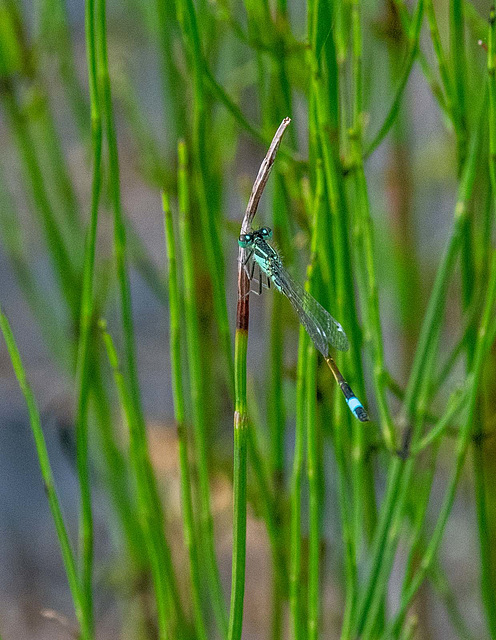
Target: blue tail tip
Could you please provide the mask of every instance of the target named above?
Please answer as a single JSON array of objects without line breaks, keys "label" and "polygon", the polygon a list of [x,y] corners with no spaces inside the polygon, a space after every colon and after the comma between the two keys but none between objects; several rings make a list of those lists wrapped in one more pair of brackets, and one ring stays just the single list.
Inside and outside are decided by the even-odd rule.
[{"label": "blue tail tip", "polygon": [[362,422],[367,422],[369,421],[369,417],[366,411],[363,407],[364,406],[360,406],[354,412],[357,418]]},{"label": "blue tail tip", "polygon": [[365,422],[369,421],[369,417],[366,411],[363,406],[358,399],[354,396],[347,399],[347,403],[350,409],[358,420]]}]

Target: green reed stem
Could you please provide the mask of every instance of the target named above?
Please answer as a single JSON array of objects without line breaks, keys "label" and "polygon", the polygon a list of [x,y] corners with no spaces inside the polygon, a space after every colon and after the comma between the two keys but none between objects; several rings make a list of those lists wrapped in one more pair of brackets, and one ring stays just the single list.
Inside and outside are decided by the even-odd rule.
[{"label": "green reed stem", "polygon": [[33,436],[45,490],[56,529],[62,556],[76,613],[80,626],[81,637],[85,640],[93,639],[91,618],[89,617],[84,594],[79,581],[74,554],[72,550],[55,486],[39,412],[32,392],[29,385],[19,351],[8,320],[0,307],[0,328],[3,334],[12,363],[13,368],[26,402]]},{"label": "green reed stem", "polygon": [[[235,402],[234,425],[233,538],[231,595],[228,640],[240,640],[242,631],[246,550],[246,465],[247,431],[246,358],[248,338],[250,281],[247,274],[241,263],[243,253],[239,249],[238,256],[238,287],[235,344]],[[250,228],[271,171],[283,135],[290,122],[290,118],[284,118],[274,136],[268,151],[262,163],[253,186],[241,227],[241,233],[246,233]]]},{"label": "green reed stem", "polygon": [[[275,500],[274,505],[278,545],[281,551],[284,547],[284,534],[286,521],[285,458],[286,412],[283,387],[284,379],[284,342],[285,332],[281,322],[286,302],[283,296],[275,294],[271,300],[268,365],[269,371],[267,419],[270,436],[270,449],[269,454],[273,487]],[[283,594],[281,588],[281,581],[277,575],[277,566],[272,566],[272,625],[271,640],[277,640],[281,638],[283,622]],[[287,227],[284,223],[285,206],[281,176],[276,172],[272,197],[273,225],[275,233]]]},{"label": "green reed stem", "polygon": [[183,36],[189,55],[193,80],[194,97],[193,110],[193,141],[194,161],[197,174],[197,191],[207,270],[212,283],[214,309],[228,374],[226,381],[229,389],[233,391],[234,372],[224,279],[223,251],[217,226],[216,213],[213,208],[213,193],[210,181],[208,158],[211,152],[208,147],[206,126],[208,117],[203,74],[203,57],[199,30],[195,6],[192,0],[185,0],[177,5],[179,21],[183,32]]},{"label": "green reed stem", "polygon": [[[390,450],[394,450],[396,445],[395,430],[387,399],[387,388],[382,331],[381,327],[378,290],[374,257],[373,226],[363,161],[363,121],[365,116],[363,108],[362,63],[362,41],[360,7],[358,0],[352,0],[352,39],[354,88],[353,133],[351,143],[355,168],[354,177],[359,247],[358,251],[360,255],[359,265],[362,270],[362,281],[365,287],[364,291],[367,332],[371,339],[374,361],[374,382],[381,423],[381,428],[386,445]],[[363,452],[363,435],[359,445]]]},{"label": "green reed stem", "polygon": [[99,202],[101,183],[102,127],[96,68],[95,9],[94,0],[87,0],[85,19],[87,58],[90,92],[92,138],[93,156],[93,172],[90,221],[86,241],[80,313],[80,333],[78,349],[76,384],[77,392],[76,432],[77,448],[77,464],[80,494],[80,507],[81,511],[79,536],[80,544],[81,580],[90,622],[93,626],[93,598],[92,585],[93,563],[93,521],[91,501],[91,488],[89,474],[88,449],[88,404],[90,388],[90,371],[92,367],[91,337],[93,314],[93,287]]},{"label": "green reed stem", "polygon": [[[74,319],[78,317],[78,288],[77,275],[56,220],[55,214],[48,195],[35,146],[24,116],[14,92],[14,88],[10,80],[6,80],[6,85],[0,95],[8,120],[9,124],[20,154],[27,180],[29,182],[36,209],[42,225],[46,243],[49,248],[54,271],[58,279],[62,291]],[[4,64],[2,48],[0,42],[0,69]]]},{"label": "green reed stem", "polygon": [[302,523],[301,516],[302,482],[304,458],[305,424],[305,401],[306,393],[305,389],[306,381],[308,347],[310,340],[305,328],[300,325],[299,334],[296,391],[296,415],[295,442],[291,483],[291,510],[290,533],[290,605],[294,640],[303,640],[306,636],[306,630],[304,626],[304,618],[302,598]]},{"label": "green reed stem", "polygon": [[[154,586],[158,621],[158,633],[160,640],[166,640],[174,635],[169,632],[172,617],[171,608],[180,604],[171,570],[170,554],[162,529],[163,518],[158,500],[154,495],[157,489],[153,485],[153,473],[146,443],[135,415],[134,402],[124,375],[120,367],[119,360],[112,338],[106,329],[106,321],[100,320],[100,327],[109,362],[112,368],[121,408],[129,429],[130,441],[130,458],[134,473],[137,491],[138,511],[143,528]],[[179,619],[182,615],[180,609],[175,613]]]},{"label": "green reed stem", "polygon": [[187,117],[186,103],[184,93],[184,79],[175,59],[174,44],[177,28],[177,23],[174,4],[180,5],[180,0],[175,3],[168,0],[156,0],[156,13],[158,25],[158,36],[159,58],[163,99],[164,126],[166,131],[171,130],[171,120],[174,126],[175,139],[186,135]]},{"label": "green reed stem", "polygon": [[163,518],[161,501],[156,485],[152,467],[149,461],[147,448],[146,427],[142,411],[136,361],[130,287],[127,265],[126,250],[126,231],[123,218],[119,179],[119,163],[108,64],[106,24],[106,0],[97,0],[96,7],[95,33],[97,48],[97,75],[102,104],[105,130],[108,146],[109,178],[109,194],[114,216],[114,250],[120,297],[120,309],[123,329],[126,370],[129,381],[128,392],[131,412],[128,417],[130,433],[131,451],[144,519],[145,532],[154,582],[157,605],[159,612],[159,632],[161,639],[168,638],[167,617],[171,618],[171,613],[165,614],[166,598],[168,590],[174,607],[172,617],[177,619],[180,626],[184,626],[184,616],[177,589],[171,557],[170,550],[163,532]]},{"label": "green reed stem", "polygon": [[[486,503],[483,470],[483,465],[486,464],[482,458],[482,450],[483,442],[481,438],[479,443],[475,440],[476,468],[476,496],[477,496],[481,570],[481,593],[491,638],[496,638],[496,603],[494,597],[494,550],[491,541],[491,533],[489,529],[488,514],[485,508]],[[489,130],[489,168],[490,180],[493,202],[493,210],[496,203],[496,12],[494,6],[490,10],[488,37],[488,52],[487,61],[489,104],[488,118]],[[494,523],[491,528],[494,530]]]},{"label": "green reed stem", "polygon": [[[349,244],[349,231],[352,225],[346,198],[340,159],[338,119],[337,65],[333,37],[322,27],[330,21],[325,3],[317,0],[311,17],[314,24],[312,52],[316,59],[313,63],[314,79],[312,85],[312,97],[314,101],[316,120],[311,126],[318,136],[319,152],[321,153],[332,239],[334,275],[334,297],[338,316],[350,339],[350,351],[346,358],[347,376],[364,402],[365,398],[361,349],[361,332],[356,308],[355,291]],[[352,476],[354,491],[354,521],[357,532],[363,527],[368,538],[371,534],[376,516],[374,491],[373,470],[361,447],[362,435],[357,429],[357,425],[353,425],[356,453],[352,457]],[[322,46],[326,55],[317,55]],[[321,62],[321,58],[325,58],[325,67]]]},{"label": "green reed stem", "polygon": [[[321,537],[321,498],[322,494],[320,481],[318,429],[316,406],[317,380],[317,353],[313,344],[309,339],[307,343],[307,352],[305,362],[305,407],[307,446],[307,472],[309,492],[309,556],[308,579],[308,613],[307,626],[308,640],[316,640],[319,636],[320,606],[320,559]],[[316,293],[316,268],[318,237],[321,222],[323,179],[321,166],[319,164],[315,196],[315,213],[313,222],[310,255],[305,286],[308,292],[312,295]]]},{"label": "green reed stem", "polygon": [[448,400],[445,411],[443,415],[426,435],[414,446],[410,449],[410,455],[415,456],[431,445],[437,442],[445,433],[447,428],[452,424],[453,418],[455,418],[463,407],[466,401],[466,395],[467,391],[465,385],[464,388],[453,393]]},{"label": "green reed stem", "polygon": [[[453,232],[438,269],[424,319],[412,368],[403,404],[404,414],[408,425],[413,419],[411,443],[416,446],[422,422],[416,419],[416,405],[421,384],[425,376],[430,377],[427,367],[430,351],[435,343],[436,328],[442,319],[450,279],[454,271],[457,256],[460,250],[468,202],[472,192],[478,158],[483,121],[481,116],[479,125],[473,135],[469,152],[458,192]],[[412,459],[405,461],[395,457],[390,466],[387,489],[380,514],[371,554],[371,570],[360,598],[359,611],[355,627],[357,634],[370,632],[373,627],[376,615],[381,603],[387,582],[386,578],[392,566],[410,480],[413,472],[413,464]],[[480,113],[484,114],[485,100]]]},{"label": "green reed stem", "polygon": [[467,84],[464,15],[464,0],[450,0],[449,7],[450,31],[450,47],[451,71],[453,80],[454,94],[453,112],[455,129],[457,140],[458,162],[460,167],[463,165],[467,151],[467,125],[466,102],[466,90]]},{"label": "green reed stem", "polygon": [[275,507],[275,497],[271,487],[269,470],[260,447],[257,433],[261,427],[261,423],[255,402],[254,391],[248,382],[248,391],[247,396],[249,421],[247,427],[247,437],[248,455],[256,478],[263,515],[271,548],[272,563],[275,568],[275,576],[279,581],[279,588],[284,595],[289,594],[289,580],[286,565],[286,555],[281,545],[280,534],[276,517],[277,511]]},{"label": "green reed stem", "polygon": [[246,360],[248,337],[248,307],[244,300],[238,299],[238,319],[245,318],[242,326],[238,321],[235,336],[235,402],[234,425],[234,449],[233,492],[234,496],[233,509],[233,541],[231,598],[229,624],[228,640],[240,640],[242,635],[243,610],[246,550],[246,457],[247,443],[246,439],[248,418],[247,413],[246,390]]},{"label": "green reed stem", "polygon": [[56,361],[66,369],[71,369],[73,362],[73,345],[59,338],[63,333],[61,321],[53,307],[51,301],[46,295],[45,291],[41,291],[38,286],[28,258],[28,254],[18,210],[4,180],[3,172],[0,172],[0,235],[2,239],[2,247],[10,262],[18,285],[40,329],[45,342],[54,356]]},{"label": "green reed stem", "polygon": [[195,528],[192,494],[192,485],[185,418],[185,406],[183,388],[181,360],[181,309],[177,273],[175,241],[172,214],[170,209],[168,197],[163,193],[162,198],[166,243],[168,258],[170,320],[170,353],[172,373],[173,393],[179,448],[179,455],[181,479],[181,498],[185,546],[188,551],[192,592],[192,602],[196,633],[199,640],[206,640],[207,636],[206,626],[201,604],[201,578],[199,556],[199,543]]},{"label": "green reed stem", "polygon": [[45,0],[42,10],[44,23],[42,36],[45,43],[48,39],[48,48],[53,49],[57,59],[59,72],[70,107],[81,139],[86,140],[88,136],[88,119],[89,111],[85,94],[79,81],[74,58],[72,41],[66,0]]},{"label": "green reed stem", "polygon": [[184,141],[178,144],[179,170],[179,197],[180,231],[184,284],[186,337],[192,399],[194,436],[199,482],[200,508],[200,533],[210,594],[217,624],[223,636],[227,635],[227,618],[226,609],[215,551],[214,532],[209,481],[208,454],[205,393],[203,381],[202,351],[200,338],[193,251],[189,183],[187,150]]},{"label": "green reed stem", "polygon": [[317,355],[314,345],[309,341],[308,346],[306,377],[306,412],[307,434],[307,472],[309,487],[309,557],[308,580],[308,640],[316,640],[319,636],[320,599],[320,529],[321,515],[319,469],[318,442],[316,407],[316,391],[317,387],[316,380]]},{"label": "green reed stem", "polygon": [[383,124],[373,140],[367,147],[365,151],[364,157],[367,158],[375,151],[385,137],[396,120],[406,86],[416,57],[418,53],[420,32],[422,27],[424,4],[424,0],[418,0],[417,6],[410,27],[408,52],[405,61],[402,75],[399,82],[392,104]]},{"label": "green reed stem", "polygon": [[390,626],[391,633],[395,634],[401,625],[406,614],[409,604],[421,585],[428,570],[435,558],[443,538],[445,527],[454,502],[457,487],[470,442],[470,438],[473,428],[473,421],[477,405],[477,397],[481,381],[484,363],[492,346],[488,339],[488,330],[494,314],[494,305],[496,301],[496,251],[493,251],[490,279],[488,286],[484,311],[478,332],[468,403],[468,411],[461,430],[457,445],[455,464],[445,497],[435,528],[423,557],[419,568],[402,597],[399,611]]},{"label": "green reed stem", "polygon": [[446,97],[447,111],[453,119],[453,92],[452,81],[450,75],[448,61],[443,49],[435,14],[433,0],[425,0],[425,8],[427,17],[434,51],[437,61],[441,79]]}]

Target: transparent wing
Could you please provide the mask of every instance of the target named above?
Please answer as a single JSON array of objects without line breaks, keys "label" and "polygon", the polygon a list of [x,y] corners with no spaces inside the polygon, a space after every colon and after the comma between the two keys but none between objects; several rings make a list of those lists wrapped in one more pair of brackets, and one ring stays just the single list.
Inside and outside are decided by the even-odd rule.
[{"label": "transparent wing", "polygon": [[296,311],[300,320],[317,348],[324,356],[328,355],[330,345],[340,351],[347,351],[349,347],[348,339],[341,325],[298,283],[288,273],[281,264],[278,269],[277,277],[282,291],[287,297]]}]

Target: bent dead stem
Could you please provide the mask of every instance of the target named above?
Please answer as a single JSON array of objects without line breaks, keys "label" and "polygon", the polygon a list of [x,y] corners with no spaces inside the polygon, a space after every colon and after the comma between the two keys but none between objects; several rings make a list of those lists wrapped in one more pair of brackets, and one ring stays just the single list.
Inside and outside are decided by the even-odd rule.
[{"label": "bent dead stem", "polygon": [[[243,265],[242,251],[240,247],[238,262],[238,285],[235,342],[235,403],[234,426],[233,538],[231,599],[228,640],[240,640],[242,631],[246,546],[246,482],[247,430],[246,361],[248,338],[250,281]],[[246,234],[249,230],[271,170],[283,135],[291,120],[287,117],[279,126],[256,178],[242,223],[240,234]]]}]

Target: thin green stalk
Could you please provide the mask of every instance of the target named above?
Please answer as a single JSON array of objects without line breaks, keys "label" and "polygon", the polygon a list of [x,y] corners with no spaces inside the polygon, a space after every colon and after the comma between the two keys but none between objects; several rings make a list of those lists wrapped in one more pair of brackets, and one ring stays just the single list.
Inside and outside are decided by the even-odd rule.
[{"label": "thin green stalk", "polygon": [[[246,360],[248,336],[250,282],[242,263],[243,252],[239,248],[238,259],[238,288],[235,345],[235,402],[234,425],[233,539],[231,595],[228,640],[240,640],[242,631],[246,550],[246,465],[247,433]],[[285,118],[278,127],[268,151],[262,163],[253,186],[241,227],[241,233],[246,233],[250,228],[272,168],[283,135],[290,122],[290,118]]]},{"label": "thin green stalk", "polygon": [[59,338],[63,333],[62,323],[45,292],[40,290],[28,258],[28,254],[18,210],[5,182],[3,173],[0,169],[0,234],[2,241],[2,247],[10,262],[18,285],[40,329],[45,342],[54,356],[56,361],[66,369],[71,369],[73,364],[73,345]]},{"label": "thin green stalk", "polygon": [[468,403],[468,411],[461,430],[457,445],[455,464],[442,507],[432,535],[422,559],[420,567],[411,581],[401,600],[399,611],[389,627],[389,634],[396,634],[402,624],[410,603],[423,581],[427,572],[435,558],[442,540],[446,524],[454,502],[457,487],[469,445],[473,426],[473,421],[477,405],[477,397],[482,378],[483,366],[486,360],[491,345],[488,339],[488,330],[493,316],[496,299],[496,251],[493,250],[490,280],[488,286],[484,311],[478,333],[472,373],[473,374]]},{"label": "thin green stalk", "polygon": [[341,640],[350,640],[352,632],[352,626],[355,614],[358,594],[357,553],[357,541],[354,534],[354,525],[352,511],[350,504],[349,478],[349,466],[346,459],[347,453],[345,446],[345,437],[340,426],[343,422],[343,413],[346,409],[344,408],[340,397],[335,398],[335,407],[334,452],[338,469],[337,478],[337,486],[341,524],[341,535],[344,552],[344,583],[345,599],[341,632],[340,636]]},{"label": "thin green stalk", "polygon": [[140,398],[136,362],[130,288],[127,265],[126,246],[126,230],[124,225],[120,191],[119,162],[108,65],[106,22],[106,0],[96,0],[95,38],[96,42],[96,69],[103,115],[104,129],[108,144],[109,194],[114,218],[114,249],[120,297],[120,310],[122,318],[124,337],[126,363],[130,382],[130,389],[133,400],[135,411],[141,415]]},{"label": "thin green stalk", "polygon": [[[447,100],[427,59],[420,47],[420,40],[417,53],[419,64],[425,79],[429,86],[433,96],[436,100],[448,122],[451,118],[451,114],[448,108]],[[408,36],[412,22],[412,19],[409,14],[406,3],[402,0],[393,0],[396,8],[399,14],[404,33]]]},{"label": "thin green stalk", "polygon": [[241,326],[237,325],[235,336],[235,399],[234,430],[233,509],[233,541],[231,597],[228,640],[240,640],[242,635],[243,610],[246,550],[246,453],[247,447],[246,436],[248,419],[246,397],[246,360],[248,336],[248,308],[244,301],[238,297],[238,319],[244,315],[246,323]]},{"label": "thin green stalk", "polygon": [[418,52],[420,34],[423,18],[424,0],[418,0],[416,10],[410,26],[409,41],[409,49],[405,61],[402,75],[391,106],[383,124],[373,140],[367,147],[365,151],[364,158],[368,158],[375,151],[389,131],[396,119],[411,70]]},{"label": "thin green stalk", "polygon": [[309,487],[309,557],[308,580],[308,640],[316,640],[319,636],[320,599],[320,524],[321,520],[320,513],[321,509],[320,500],[321,495],[319,477],[317,420],[316,411],[316,379],[317,353],[313,344],[309,341],[308,346],[306,378],[306,412],[307,434],[307,471]]},{"label": "thin green stalk", "polygon": [[[171,573],[164,555],[164,548],[166,544],[163,533],[158,527],[163,521],[160,509],[158,514],[155,509],[158,505],[152,494],[152,469],[146,444],[143,439],[134,411],[133,399],[120,366],[116,349],[112,339],[106,328],[106,321],[100,320],[100,326],[109,362],[112,368],[121,408],[129,429],[130,439],[130,458],[134,473],[137,491],[138,505],[138,512],[143,527],[155,592],[158,622],[158,632],[160,640],[167,640],[174,635],[169,632],[171,621],[171,607],[177,605],[178,600],[174,593],[177,588],[171,580]],[[182,614],[178,610],[177,617]]]},{"label": "thin green stalk", "polygon": [[88,119],[89,111],[85,94],[79,82],[74,59],[72,40],[66,0],[44,0],[41,9],[43,23],[42,28],[42,43],[48,44],[49,49],[54,51],[58,64],[58,68],[67,98],[79,131],[80,138],[85,141],[88,136]]},{"label": "thin green stalk", "polygon": [[457,139],[458,161],[459,168],[463,166],[467,149],[467,124],[466,101],[467,76],[466,71],[466,54],[464,20],[464,0],[450,0],[449,6],[451,71],[453,80],[454,91],[453,110],[455,130]]},{"label": "thin green stalk", "polygon": [[[317,0],[312,19],[314,24],[312,51],[314,55],[312,93],[315,109],[316,122],[311,125],[318,137],[319,152],[322,156],[322,161],[328,212],[331,228],[334,274],[333,302],[338,317],[350,339],[350,351],[346,358],[346,370],[352,385],[358,389],[358,395],[363,399],[365,395],[361,349],[361,332],[356,308],[355,289],[350,252],[349,233],[351,226],[351,218],[347,203],[340,160],[337,94],[337,65],[333,37],[322,27],[330,21],[325,2]],[[357,537],[362,529],[370,537],[376,519],[373,472],[370,459],[365,458],[363,447],[353,455],[352,477],[354,490],[354,520]],[[359,446],[361,434],[355,430],[355,443]],[[325,56],[316,56],[322,45]],[[325,67],[321,62],[321,57],[325,57]]]},{"label": "thin green stalk", "polygon": [[[26,125],[32,133],[32,141],[37,143],[39,162],[45,180],[49,183],[48,192],[53,195],[64,217],[60,222],[61,229],[65,232],[68,250],[72,257],[80,258],[80,244],[74,241],[74,232],[80,231],[78,206],[73,186],[69,176],[59,136],[50,106],[46,80],[42,72],[39,56],[32,55],[32,49],[26,31],[21,12],[17,5],[9,0],[4,5],[14,26],[15,34],[19,48],[20,68],[23,79],[30,87],[30,100],[22,102],[22,116],[26,118]],[[51,13],[53,27],[53,18],[57,19],[57,9]],[[43,43],[47,40],[42,38]]]},{"label": "thin green stalk", "polygon": [[[321,488],[319,474],[319,449],[316,404],[317,382],[317,353],[312,342],[307,340],[307,352],[305,362],[305,409],[307,444],[307,472],[309,492],[309,556],[308,579],[308,611],[307,628],[308,640],[316,640],[319,636],[320,606],[320,559],[321,537]],[[316,268],[318,236],[321,224],[323,178],[321,166],[319,164],[315,197],[315,213],[313,223],[310,258],[307,268],[307,276],[305,286],[310,294],[314,294],[316,287]]]},{"label": "thin green stalk", "polygon": [[425,0],[425,8],[429,26],[434,52],[436,56],[441,79],[445,93],[448,113],[453,117],[452,113],[453,105],[453,92],[452,81],[450,76],[448,63],[443,49],[435,14],[433,0]]},{"label": "thin green stalk", "polygon": [[[489,515],[486,511],[486,501],[484,475],[484,466],[485,462],[482,454],[483,438],[474,440],[475,466],[475,479],[481,567],[481,592],[490,635],[493,640],[496,638],[496,602],[494,596],[494,564],[495,560],[490,528],[494,529],[494,525],[490,526]],[[489,132],[489,168],[493,205],[496,204],[496,53],[496,13],[493,5],[490,11],[490,15],[488,35],[488,53],[487,62],[489,97],[489,110],[488,114]],[[476,408],[475,410],[480,421],[480,411]]]},{"label": "thin green stalk", "polygon": [[[50,201],[33,141],[14,93],[14,89],[10,80],[6,79],[4,88],[1,93],[2,102],[24,166],[24,170],[31,189],[36,209],[42,225],[46,243],[50,248],[50,254],[54,271],[59,281],[60,286],[74,319],[78,318],[78,285],[77,274],[57,223],[55,214]],[[0,69],[4,64],[2,48],[0,42]]]},{"label": "thin green stalk", "polygon": [[439,561],[430,568],[429,575],[430,580],[434,588],[443,602],[453,628],[461,640],[476,640],[474,636],[468,622],[464,619],[452,587],[446,576],[444,574],[440,566]]},{"label": "thin green stalk", "polygon": [[81,576],[82,589],[85,597],[88,620],[93,628],[93,596],[92,585],[93,563],[93,523],[88,455],[88,404],[90,388],[90,371],[92,367],[92,351],[91,344],[93,313],[93,287],[98,213],[101,185],[102,128],[96,71],[95,8],[93,0],[87,0],[85,17],[87,56],[90,92],[93,162],[92,192],[90,221],[86,241],[80,313],[80,335],[78,349],[76,380],[77,396],[76,429],[78,478],[79,482],[81,515],[79,525]]},{"label": "thin green stalk", "polygon": [[207,140],[207,114],[203,73],[203,56],[195,6],[192,0],[186,0],[178,4],[178,15],[187,49],[189,54],[193,79],[194,98],[193,107],[193,140],[194,160],[197,172],[197,192],[207,269],[212,283],[214,308],[223,352],[226,360],[227,382],[228,388],[232,391],[234,376],[231,341],[228,318],[224,280],[224,271],[222,246],[217,226],[216,214],[213,208],[213,189],[210,185],[212,177],[209,173],[208,157],[210,153]]},{"label": "thin green stalk", "polygon": [[194,436],[199,482],[200,508],[200,532],[206,569],[207,581],[218,627],[223,636],[227,636],[227,620],[226,609],[215,551],[214,532],[209,481],[208,460],[208,443],[206,418],[207,412],[203,380],[202,355],[199,326],[192,240],[192,234],[187,150],[184,141],[178,144],[179,168],[179,199],[180,231],[184,284],[186,336],[192,398]]},{"label": "thin green stalk", "polygon": [[92,407],[98,422],[98,431],[99,445],[106,464],[103,474],[107,482],[112,497],[115,510],[118,516],[129,554],[137,566],[137,570],[144,573],[146,569],[146,550],[142,528],[136,518],[136,508],[130,493],[130,478],[131,472],[127,458],[121,451],[116,441],[118,435],[114,427],[112,413],[110,409],[108,394],[104,385],[97,355],[99,345],[93,343],[92,369],[90,373],[90,377],[92,384]]},{"label": "thin green stalk", "polygon": [[258,486],[259,496],[270,544],[273,565],[276,569],[275,575],[279,581],[279,587],[284,595],[289,594],[289,581],[286,566],[286,555],[282,547],[276,518],[275,497],[271,488],[270,477],[268,467],[263,458],[257,435],[261,424],[255,402],[254,391],[248,382],[248,413],[250,417],[247,427],[248,453]]},{"label": "thin green stalk", "polygon": [[447,427],[451,424],[454,417],[459,413],[466,401],[467,385],[462,389],[458,390],[449,398],[445,411],[443,415],[432,428],[416,445],[411,447],[410,451],[410,455],[415,456],[423,451],[432,444],[436,443],[446,431]]},{"label": "thin green stalk", "polygon": [[[425,377],[430,377],[430,373],[426,369],[430,351],[435,343],[436,328],[442,319],[449,281],[453,274],[457,256],[460,250],[468,201],[471,195],[474,182],[479,150],[483,120],[482,116],[485,112],[485,100],[483,100],[480,123],[473,136],[469,152],[458,192],[453,232],[438,269],[424,319],[413,364],[405,395],[403,409],[407,427],[412,428],[411,442],[414,447],[420,435],[419,430],[422,422],[416,419],[416,404],[421,384]],[[386,578],[393,561],[410,480],[413,470],[412,460],[402,460],[395,457],[390,467],[386,494],[381,509],[371,555],[371,570],[361,596],[355,629],[359,635],[372,628],[387,582]]]},{"label": "thin green stalk", "polygon": [[85,640],[91,640],[93,636],[91,628],[91,622],[88,618],[85,597],[80,585],[74,556],[65,524],[55,486],[39,412],[33,395],[27,380],[26,373],[9,322],[0,307],[0,328],[3,334],[12,363],[13,368],[26,402],[28,412],[44,486],[55,526],[77,618],[80,625],[81,637]]},{"label": "thin green stalk", "polygon": [[[163,101],[164,126],[166,131],[171,129],[171,120],[174,125],[175,140],[186,135],[187,117],[186,103],[184,93],[184,81],[181,73],[175,61],[174,48],[174,40],[177,24],[175,13],[175,4],[180,5],[180,0],[156,0],[156,13],[158,25],[157,33],[158,37],[159,55]],[[171,106],[172,114],[168,111]]]},{"label": "thin green stalk", "polygon": [[[275,502],[275,517],[277,530],[278,546],[282,549],[285,543],[284,536],[286,515],[285,508],[286,501],[285,480],[285,462],[286,410],[284,402],[283,384],[284,380],[284,343],[285,331],[281,324],[281,320],[286,302],[280,294],[272,296],[268,358],[269,373],[268,390],[268,403],[267,412],[270,437],[270,449],[269,454]],[[282,634],[283,620],[283,594],[281,588],[281,582],[277,574],[277,566],[272,566],[272,621],[271,640],[279,640]],[[285,205],[280,175],[276,174],[272,202],[274,232],[278,234],[281,230],[288,227],[284,224],[284,217]]]},{"label": "thin green stalk", "polygon": [[[156,599],[159,612],[159,632],[161,639],[165,640],[168,636],[168,618],[176,618],[180,627],[184,625],[184,616],[178,593],[170,551],[163,530],[162,506],[151,465],[148,458],[146,428],[142,410],[136,362],[130,286],[127,266],[126,247],[126,229],[124,224],[120,191],[118,148],[114,121],[108,62],[106,24],[106,0],[96,0],[95,38],[96,42],[96,68],[104,121],[104,128],[108,144],[109,180],[109,194],[114,216],[114,250],[120,298],[120,308],[123,330],[126,371],[129,381],[130,414],[128,420],[131,437],[131,452],[144,515],[146,536],[154,580]],[[173,605],[172,613],[165,610],[169,595]]]},{"label": "thin green stalk", "polygon": [[184,399],[181,360],[181,310],[177,274],[175,240],[172,215],[168,198],[164,192],[162,198],[166,244],[168,257],[170,324],[170,353],[172,373],[173,393],[178,438],[181,481],[181,498],[185,546],[188,552],[191,578],[193,612],[198,640],[206,640],[207,636],[206,626],[201,604],[201,579],[199,557],[199,544],[195,529],[192,495],[192,486],[185,419]]},{"label": "thin green stalk", "polygon": [[[362,69],[362,41],[360,7],[358,0],[353,0],[352,7],[353,58],[354,98],[352,147],[355,167],[354,176],[356,203],[356,212],[361,259],[358,264],[362,270],[362,280],[365,286],[365,304],[367,332],[371,339],[374,359],[374,382],[381,423],[381,428],[386,445],[392,451],[396,446],[396,434],[387,399],[387,389],[382,332],[380,319],[379,300],[374,257],[373,226],[363,162],[363,121],[364,117],[363,104]],[[359,446],[363,451],[363,436]]]},{"label": "thin green stalk", "polygon": [[301,515],[302,481],[304,458],[305,424],[305,391],[309,337],[303,326],[300,325],[299,334],[296,393],[296,415],[295,442],[291,483],[290,559],[290,605],[294,640],[304,640],[306,636],[302,598],[302,524]]}]

